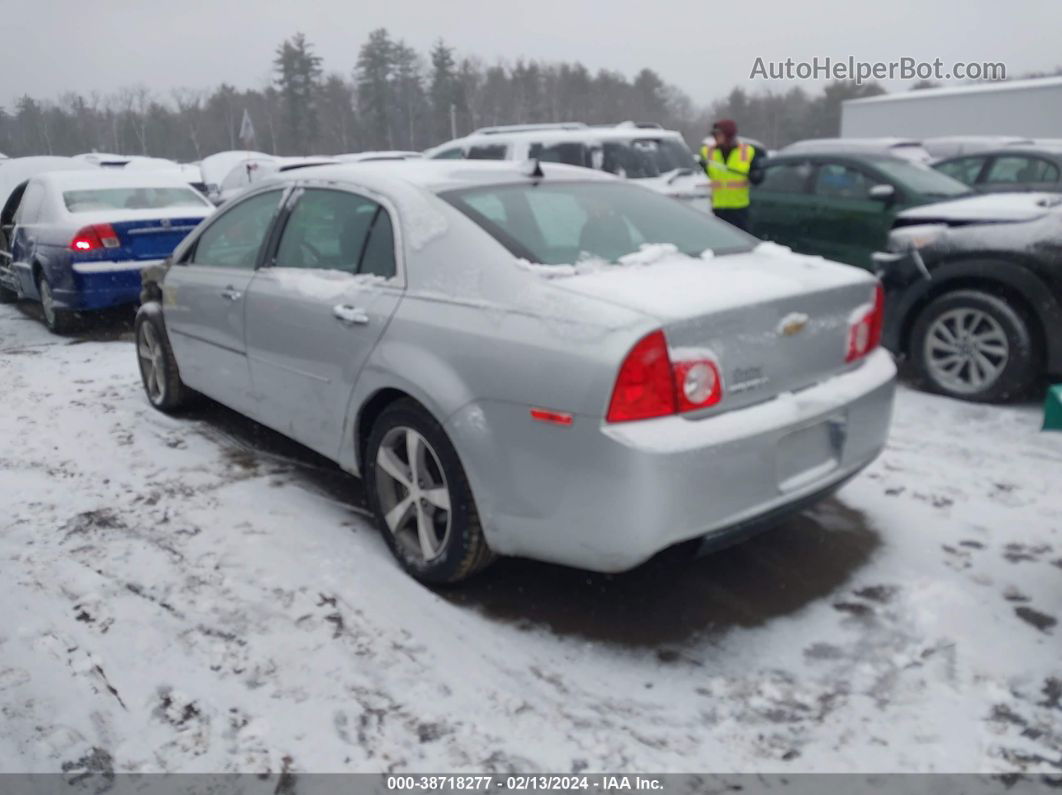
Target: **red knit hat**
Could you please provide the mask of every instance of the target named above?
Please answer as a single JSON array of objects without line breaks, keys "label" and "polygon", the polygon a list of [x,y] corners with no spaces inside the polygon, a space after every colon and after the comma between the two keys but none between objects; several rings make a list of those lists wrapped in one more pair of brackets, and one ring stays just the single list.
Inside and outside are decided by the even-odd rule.
[{"label": "red knit hat", "polygon": [[734,138],[737,134],[737,125],[733,120],[727,119],[723,119],[714,123],[712,129],[713,132],[717,130],[728,138]]}]

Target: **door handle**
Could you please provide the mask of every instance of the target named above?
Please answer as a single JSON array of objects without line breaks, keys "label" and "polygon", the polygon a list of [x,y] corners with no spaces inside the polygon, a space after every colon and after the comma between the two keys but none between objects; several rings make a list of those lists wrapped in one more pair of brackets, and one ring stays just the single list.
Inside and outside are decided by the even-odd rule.
[{"label": "door handle", "polygon": [[220,296],[230,301],[238,301],[241,297],[242,293],[230,285],[225,288],[220,294]]},{"label": "door handle", "polygon": [[332,312],[335,318],[348,325],[364,325],[369,323],[369,317],[366,311],[361,308],[343,304],[334,306]]}]

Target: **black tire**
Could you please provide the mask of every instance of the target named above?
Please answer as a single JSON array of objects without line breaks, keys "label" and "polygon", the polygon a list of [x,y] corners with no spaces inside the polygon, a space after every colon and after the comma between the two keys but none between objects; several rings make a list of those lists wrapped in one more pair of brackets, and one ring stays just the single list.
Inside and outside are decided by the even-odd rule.
[{"label": "black tire", "polygon": [[15,303],[18,299],[18,295],[15,291],[11,290],[6,287],[0,286],[0,304]]},{"label": "black tire", "polygon": [[[196,394],[180,379],[178,367],[161,316],[143,307],[136,316],[134,329],[137,360],[146,396],[153,407],[165,413],[174,413],[188,404]],[[156,370],[160,373],[157,383],[152,374]]]},{"label": "black tire", "polygon": [[[1004,402],[1025,396],[1041,376],[1041,357],[1037,340],[1023,311],[1004,298],[974,289],[963,289],[947,293],[933,300],[919,315],[912,330],[909,352],[915,375],[921,386],[933,392],[964,400],[991,403]],[[996,371],[992,378],[976,383],[971,376],[971,364],[959,366],[955,376],[949,378],[942,370],[940,355],[935,360],[929,346],[940,344],[941,324],[954,331],[953,318],[962,317],[963,312],[969,317],[983,317],[976,328],[982,333],[996,332],[989,359]],[[953,368],[956,359],[949,360]]]},{"label": "black tire", "polygon": [[[426,410],[413,400],[403,399],[388,406],[377,419],[372,428],[366,447],[364,474],[369,503],[381,533],[392,552],[406,571],[419,581],[435,585],[455,583],[470,577],[491,563],[494,557],[486,542],[466,475],[456,452],[442,427]],[[392,434],[412,430],[426,441],[441,471],[443,483],[449,494],[449,511],[447,529],[436,557],[429,559],[407,539],[408,529],[400,536],[398,532],[392,532],[385,518],[382,503],[388,488],[393,488],[394,480],[380,471],[377,461],[381,446]],[[422,501],[427,509],[435,510]]]},{"label": "black tire", "polygon": [[43,319],[49,330],[56,334],[65,335],[75,330],[77,326],[77,317],[74,311],[55,308],[51,301],[51,285],[42,273],[37,280],[38,291]]}]

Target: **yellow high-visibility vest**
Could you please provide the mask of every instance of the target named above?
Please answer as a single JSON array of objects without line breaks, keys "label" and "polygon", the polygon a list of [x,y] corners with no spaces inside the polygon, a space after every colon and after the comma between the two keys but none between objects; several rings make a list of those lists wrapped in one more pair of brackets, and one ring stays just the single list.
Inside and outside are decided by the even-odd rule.
[{"label": "yellow high-visibility vest", "polygon": [[732,148],[725,162],[721,151],[717,147],[705,145],[701,150],[701,156],[706,165],[706,172],[711,183],[713,209],[739,209],[749,206],[749,182],[748,175],[755,150],[752,145],[741,143]]}]

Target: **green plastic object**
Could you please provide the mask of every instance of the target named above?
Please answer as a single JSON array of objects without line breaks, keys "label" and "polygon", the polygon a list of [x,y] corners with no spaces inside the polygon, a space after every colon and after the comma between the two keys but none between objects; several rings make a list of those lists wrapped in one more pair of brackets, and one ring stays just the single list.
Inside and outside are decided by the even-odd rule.
[{"label": "green plastic object", "polygon": [[1043,430],[1047,430],[1062,431],[1062,384],[1056,384],[1048,388],[1044,410],[1044,421]]}]

